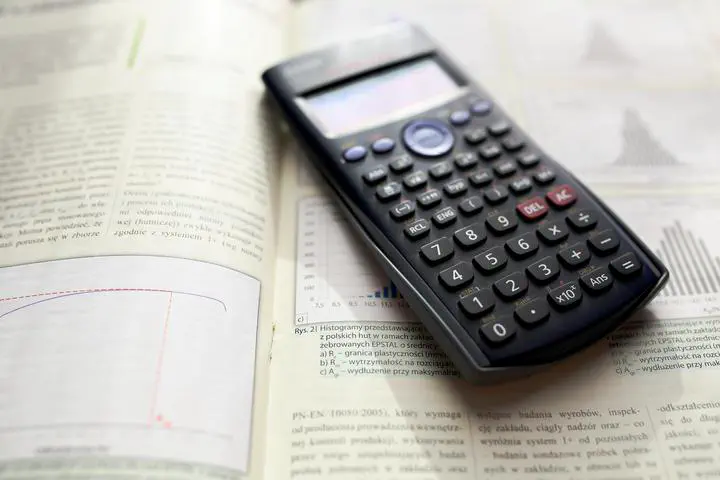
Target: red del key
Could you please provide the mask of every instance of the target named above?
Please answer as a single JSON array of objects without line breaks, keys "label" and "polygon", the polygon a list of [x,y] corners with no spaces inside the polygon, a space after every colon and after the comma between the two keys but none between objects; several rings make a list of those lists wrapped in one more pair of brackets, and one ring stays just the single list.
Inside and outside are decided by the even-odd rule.
[{"label": "red del key", "polygon": [[535,220],[545,215],[549,208],[547,204],[543,198],[538,196],[525,201],[517,205],[517,209],[521,216],[527,220]]},{"label": "red del key", "polygon": [[547,193],[547,197],[550,202],[556,207],[562,208],[570,205],[574,203],[577,198],[577,194],[571,186],[565,184],[557,187]]}]

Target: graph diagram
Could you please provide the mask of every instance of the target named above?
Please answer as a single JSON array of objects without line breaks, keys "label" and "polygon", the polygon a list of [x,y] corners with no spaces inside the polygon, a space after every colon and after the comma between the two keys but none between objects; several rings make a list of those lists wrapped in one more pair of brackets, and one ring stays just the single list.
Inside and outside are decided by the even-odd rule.
[{"label": "graph diagram", "polygon": [[664,318],[693,318],[720,314],[720,226],[714,220],[720,217],[720,212],[714,200],[701,197],[676,197],[647,199],[622,197],[606,197],[608,203],[646,243],[668,268],[670,277],[665,287],[651,304],[658,316]]},{"label": "graph diagram", "polygon": [[249,441],[259,289],[259,282],[236,271],[203,262],[163,257],[115,256],[71,259],[0,268],[0,460],[32,456],[38,449],[58,445],[82,448],[87,445],[103,445],[112,456],[136,456],[219,465],[239,470],[246,469]]},{"label": "graph diagram", "polygon": [[692,232],[684,229],[680,221],[675,221],[673,225],[662,229],[663,237],[660,241],[656,253],[674,274],[667,284],[667,288],[662,291],[661,295],[666,296],[700,295],[720,294],[720,258],[709,253],[706,243],[703,239],[696,239]]},{"label": "graph diagram", "polygon": [[632,109],[626,109],[624,115],[622,133],[622,151],[614,164],[620,166],[633,166],[637,167],[648,166],[671,166],[680,165],[680,162],[654,138],[636,110]]},{"label": "graph diagram", "polygon": [[356,237],[331,201],[322,197],[312,197],[300,201],[298,213],[298,258],[296,274],[296,323],[301,324],[358,321],[372,321],[387,322],[415,320],[396,286],[390,282]]}]

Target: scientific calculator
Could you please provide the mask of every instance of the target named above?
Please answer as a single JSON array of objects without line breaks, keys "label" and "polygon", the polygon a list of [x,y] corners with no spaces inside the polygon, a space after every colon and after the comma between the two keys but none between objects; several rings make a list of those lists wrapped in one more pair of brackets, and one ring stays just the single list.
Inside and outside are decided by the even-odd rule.
[{"label": "scientific calculator", "polygon": [[267,70],[262,78],[304,151],[330,186],[348,220],[418,316],[464,377],[475,382],[492,382],[522,375],[579,351],[609,333],[654,296],[669,277],[666,267],[610,209],[527,135],[479,84],[473,81],[421,28],[405,23],[391,23],[353,39],[288,60]]}]

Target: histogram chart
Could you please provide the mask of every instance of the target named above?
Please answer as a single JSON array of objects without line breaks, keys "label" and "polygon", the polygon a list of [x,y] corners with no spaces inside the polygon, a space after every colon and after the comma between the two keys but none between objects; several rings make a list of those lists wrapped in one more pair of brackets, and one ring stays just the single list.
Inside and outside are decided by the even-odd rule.
[{"label": "histogram chart", "polygon": [[720,216],[720,210],[713,207],[714,201],[703,198],[672,198],[650,200],[607,197],[608,203],[646,243],[668,268],[671,277],[651,305],[657,315],[663,318],[693,318],[720,314],[720,226],[716,221]]},{"label": "histogram chart", "polygon": [[39,448],[59,448],[81,452],[93,447],[104,455],[165,459],[245,470],[248,458],[259,290],[259,282],[237,271],[201,262],[163,257],[115,256],[79,258],[0,268],[0,460],[33,456]]},{"label": "histogram chart", "polygon": [[390,282],[357,238],[331,200],[321,197],[313,197],[300,201],[298,213],[298,256],[296,275],[296,324],[305,324],[356,321],[377,321],[381,322],[414,321],[414,317],[394,284]]}]

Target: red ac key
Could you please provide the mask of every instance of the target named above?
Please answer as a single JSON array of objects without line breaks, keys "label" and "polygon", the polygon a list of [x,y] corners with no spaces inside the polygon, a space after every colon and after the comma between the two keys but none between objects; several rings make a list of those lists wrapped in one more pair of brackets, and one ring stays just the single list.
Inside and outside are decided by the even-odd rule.
[{"label": "red ac key", "polygon": [[577,194],[571,186],[565,184],[557,187],[547,193],[547,197],[550,202],[556,207],[561,208],[568,206],[574,203],[577,198]]},{"label": "red ac key", "polygon": [[524,219],[529,220],[535,220],[545,215],[549,209],[548,205],[543,198],[538,196],[539,197],[534,197],[521,203],[516,206],[517,210]]}]

